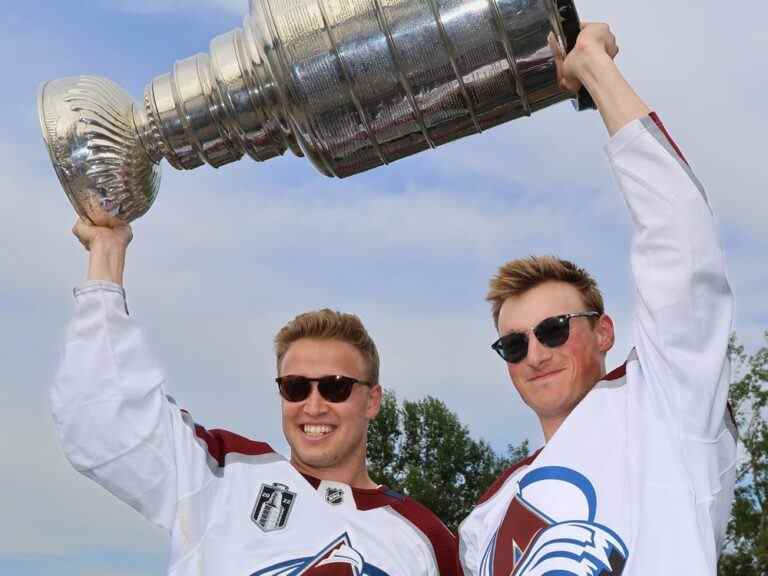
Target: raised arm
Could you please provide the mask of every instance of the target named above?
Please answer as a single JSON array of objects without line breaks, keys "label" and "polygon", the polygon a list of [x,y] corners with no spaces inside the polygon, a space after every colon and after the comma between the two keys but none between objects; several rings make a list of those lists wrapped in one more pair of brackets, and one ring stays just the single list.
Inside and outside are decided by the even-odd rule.
[{"label": "raised arm", "polygon": [[660,121],[627,83],[612,60],[618,50],[610,30],[604,25],[588,25],[583,29],[576,48],[560,65],[563,85],[570,89],[586,86],[596,103],[612,138],[607,147],[608,155],[627,204],[633,224],[631,262],[636,291],[633,337],[645,382],[655,388],[656,398],[673,409],[673,419],[684,435],[706,441],[713,439],[723,432],[729,377],[727,349],[732,326],[733,301],[726,277],[724,260],[716,223],[704,190],[677,146],[669,136]]},{"label": "raised arm", "polygon": [[110,227],[95,227],[80,220],[73,231],[90,253],[88,281],[75,290],[75,313],[67,331],[63,358],[51,390],[51,407],[63,450],[76,470],[93,479],[155,523],[171,531],[177,519],[177,501],[180,494],[189,497],[208,484],[214,474],[222,439],[196,425],[168,399],[164,389],[164,374],[147,349],[142,331],[127,311],[122,281],[126,250],[132,236],[130,226],[116,222]]}]

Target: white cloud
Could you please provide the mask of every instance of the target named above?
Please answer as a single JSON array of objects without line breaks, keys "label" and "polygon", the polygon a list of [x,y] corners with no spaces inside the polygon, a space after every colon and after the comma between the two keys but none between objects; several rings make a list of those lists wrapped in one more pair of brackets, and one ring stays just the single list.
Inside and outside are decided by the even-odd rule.
[{"label": "white cloud", "polygon": [[108,0],[118,9],[126,12],[138,14],[149,14],[193,11],[205,13],[215,11],[220,11],[227,14],[245,16],[248,12],[249,5],[248,0]]}]

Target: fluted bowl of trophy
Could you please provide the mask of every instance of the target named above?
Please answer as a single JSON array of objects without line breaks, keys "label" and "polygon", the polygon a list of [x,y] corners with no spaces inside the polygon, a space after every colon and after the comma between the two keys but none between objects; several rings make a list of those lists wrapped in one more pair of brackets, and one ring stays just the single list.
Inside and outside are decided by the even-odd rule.
[{"label": "fluted bowl of trophy", "polygon": [[94,223],[103,223],[109,215],[129,222],[143,215],[151,206],[157,194],[160,178],[159,165],[149,157],[140,139],[134,120],[134,106],[130,98],[119,86],[104,78],[81,76],[60,79],[45,83],[39,92],[38,108],[42,130],[54,168],[69,199],[78,214]]}]

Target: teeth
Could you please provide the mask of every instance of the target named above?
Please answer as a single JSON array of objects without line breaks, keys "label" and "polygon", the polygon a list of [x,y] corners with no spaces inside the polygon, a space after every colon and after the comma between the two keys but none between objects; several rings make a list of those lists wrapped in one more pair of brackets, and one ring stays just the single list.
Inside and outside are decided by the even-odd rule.
[{"label": "teeth", "polygon": [[309,436],[321,436],[325,434],[330,433],[333,429],[333,427],[329,425],[317,425],[305,424],[303,427],[303,432]]}]

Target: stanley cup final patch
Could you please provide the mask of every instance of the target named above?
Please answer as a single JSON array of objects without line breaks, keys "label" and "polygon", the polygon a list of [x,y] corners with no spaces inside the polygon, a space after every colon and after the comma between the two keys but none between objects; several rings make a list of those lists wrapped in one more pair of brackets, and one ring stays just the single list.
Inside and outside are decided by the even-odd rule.
[{"label": "stanley cup final patch", "polygon": [[252,513],[251,518],[253,522],[266,532],[282,529],[286,526],[291,509],[296,498],[296,493],[290,491],[286,485],[278,483],[273,483],[272,485],[262,484],[261,488]]}]

